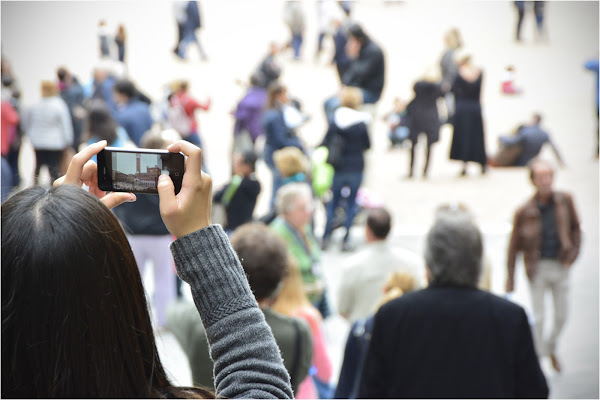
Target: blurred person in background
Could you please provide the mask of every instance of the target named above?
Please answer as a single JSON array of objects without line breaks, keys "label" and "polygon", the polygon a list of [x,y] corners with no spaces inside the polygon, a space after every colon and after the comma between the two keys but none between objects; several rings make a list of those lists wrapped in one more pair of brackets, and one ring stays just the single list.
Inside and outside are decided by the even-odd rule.
[{"label": "blurred person in background", "polygon": [[267,99],[267,92],[262,81],[261,75],[254,73],[250,78],[250,84],[244,96],[239,102],[236,109],[232,114],[235,118],[233,146],[234,151],[241,151],[249,149],[255,149],[256,141],[259,137],[263,135],[262,119]]},{"label": "blurred person in background", "polygon": [[312,189],[308,183],[298,182],[288,184],[281,187],[277,194],[276,207],[278,216],[269,224],[270,228],[282,238],[287,245],[290,253],[295,260],[302,276],[305,292],[311,302],[320,312],[323,318],[327,318],[331,314],[327,297],[326,286],[320,261],[320,250],[311,226],[314,208]]},{"label": "blurred person in background", "polygon": [[442,79],[441,84],[446,91],[445,96],[446,113],[444,122],[450,122],[454,113],[454,98],[452,92],[448,91],[455,79],[458,72],[458,66],[455,57],[455,52],[462,47],[462,41],[459,29],[453,28],[446,33],[444,37],[445,49],[440,61],[440,67]]},{"label": "blurred person in background", "polygon": [[118,61],[123,63],[125,59],[125,51],[126,41],[127,37],[125,28],[123,24],[120,24],[117,29],[117,31],[114,38],[115,44],[117,45],[118,55]]},{"label": "blurred person in background", "polygon": [[84,97],[85,99],[83,88],[76,77],[72,75],[66,67],[61,67],[57,68],[58,86],[60,93],[60,97],[64,100],[68,107],[72,122],[74,139],[73,142],[73,148],[77,151],[81,142],[81,138],[83,127],[83,122],[86,115],[86,111],[84,107]]},{"label": "blurred person in background", "polygon": [[384,208],[376,208],[368,211],[365,231],[366,245],[364,249],[344,261],[344,270],[338,291],[337,311],[342,317],[353,323],[359,319],[368,317],[374,313],[380,298],[381,290],[389,276],[395,272],[401,272],[412,277],[412,283],[415,289],[421,289],[427,285],[423,258],[417,254],[390,244],[388,237],[392,227],[392,219],[390,213]]},{"label": "blurred person in background", "polygon": [[19,117],[18,113],[13,106],[10,101],[12,94],[8,88],[2,87],[1,96],[2,96],[1,105],[1,133],[0,137],[1,141],[2,175],[1,202],[5,200],[10,192],[15,186],[12,169],[8,160],[11,148],[17,137],[17,130],[19,121]]},{"label": "blurred person in background", "polygon": [[[370,315],[354,321],[349,332],[345,347],[343,360],[337,385],[334,396],[335,399],[353,399],[357,398],[360,381],[364,362],[370,342],[373,328],[374,314],[369,314]],[[379,288],[381,292],[377,297],[377,306],[373,312],[375,312],[386,303],[407,293],[415,290],[415,283],[413,274],[403,272],[395,272],[386,278],[385,284]]]},{"label": "blurred person in background", "polygon": [[114,85],[114,96],[117,107],[115,114],[115,118],[119,125],[125,129],[130,139],[134,142],[136,146],[140,146],[142,137],[147,131],[151,129],[153,122],[148,104],[139,100],[138,92],[132,82],[125,79],[117,81]]},{"label": "blurred person in background", "polygon": [[453,134],[449,159],[463,161],[461,176],[467,176],[467,162],[474,162],[479,163],[481,167],[481,175],[485,174],[487,161],[484,130],[480,98],[483,75],[482,71],[471,62],[471,55],[465,53],[457,55],[458,63],[458,73],[451,87],[455,100],[455,113],[452,119],[453,129]]},{"label": "blurred person in background", "polygon": [[[350,61],[342,78],[342,85],[356,87],[360,89],[362,93],[362,104],[374,104],[378,102],[384,86],[385,80],[385,66],[384,55],[379,45],[374,42],[364,31],[360,24],[353,23],[348,28],[348,33],[345,51]],[[341,98],[338,96],[333,96],[325,101],[324,107],[326,116],[329,123],[333,122],[333,114],[335,110],[341,103]]]},{"label": "blurred person in background", "polygon": [[324,331],[323,321],[319,312],[309,301],[305,293],[301,275],[295,261],[292,257],[290,261],[290,268],[275,302],[272,307],[274,311],[286,316],[304,319],[310,328],[312,338],[313,356],[310,373],[299,386],[295,398],[302,399],[331,398],[329,387],[329,383],[331,376],[332,368]]},{"label": "blurred person in background", "polygon": [[600,146],[600,131],[599,116],[600,118],[599,109],[600,105],[599,84],[599,75],[600,71],[599,64],[599,60],[597,56],[595,59],[588,60],[585,64],[585,68],[595,74],[595,101],[595,110],[597,118],[596,121],[596,132],[595,136],[596,142],[596,152],[595,156],[597,160],[599,156]]},{"label": "blurred person in background", "polygon": [[524,309],[516,304],[476,288],[480,273],[483,248],[481,233],[469,218],[462,215],[445,215],[436,219],[426,237],[425,256],[429,286],[422,290],[406,294],[385,304],[376,312],[370,345],[363,367],[358,397],[363,398],[546,398],[549,392],[545,377],[538,361],[527,316]]},{"label": "blurred person in background", "polygon": [[371,120],[371,115],[364,112],[358,111],[362,103],[362,97],[360,89],[353,87],[345,87],[341,94],[341,106],[334,111],[334,118],[328,129],[322,144],[329,148],[331,158],[329,163],[333,165],[335,171],[331,190],[333,194],[332,200],[326,206],[327,220],[322,240],[322,250],[326,250],[329,244],[334,222],[336,209],[342,198],[342,188],[349,187],[349,194],[344,204],[345,220],[344,226],[346,230],[342,245],[342,251],[351,251],[355,248],[350,242],[350,230],[358,209],[356,202],[356,196],[363,180],[364,164],[364,152],[370,148],[371,144],[368,131],[368,125]]},{"label": "blurred person in background", "polygon": [[425,162],[423,169],[423,178],[427,178],[430,161],[431,149],[433,145],[439,140],[440,122],[440,118],[438,113],[437,100],[445,95],[441,85],[437,81],[431,72],[427,72],[423,78],[415,83],[413,88],[415,95],[406,108],[407,125],[409,130],[409,139],[411,143],[410,154],[410,160],[408,178],[412,178],[414,170],[415,150],[420,134],[424,134],[426,139]]},{"label": "blurred person in background", "polygon": [[53,81],[41,81],[41,93],[42,99],[37,103],[29,107],[25,112],[23,120],[23,127],[35,150],[36,163],[34,183],[38,185],[40,169],[44,164],[48,168],[52,182],[59,178],[59,168],[63,152],[73,145],[73,128],[67,104],[58,95],[58,87]]},{"label": "blurred person in background", "polygon": [[274,152],[285,147],[292,146],[304,151],[304,148],[294,129],[290,129],[286,124],[284,116],[284,108],[288,103],[287,88],[278,82],[274,82],[268,89],[268,98],[266,110],[263,116],[262,124],[265,135],[264,160],[271,171],[273,179],[271,200],[270,203],[270,210],[274,210],[275,200],[275,196],[279,188],[282,184],[282,178],[275,165],[273,158]]},{"label": "blurred person in background", "polygon": [[[97,142],[101,140],[107,140],[108,146],[115,147],[135,147],[124,128],[118,125],[105,102],[97,99],[93,99],[89,101],[86,120],[84,120],[83,147]],[[96,161],[95,155],[91,160]]]},{"label": "blurred person in background", "polygon": [[[549,144],[561,166],[565,165],[558,149],[547,131],[541,128],[542,117],[539,113],[535,113],[532,117],[531,123],[520,125],[516,132],[512,135],[499,136],[500,151],[506,151],[507,148],[513,149],[518,147],[518,154],[515,160],[508,165],[497,165],[500,166],[525,166],[533,159],[537,157],[545,144]],[[498,164],[495,158],[490,160],[490,164]]]},{"label": "blurred person in background", "polygon": [[245,150],[247,151],[234,153],[233,172],[232,179],[213,195],[213,208],[217,204],[221,204],[225,207],[226,215],[226,225],[223,227],[228,234],[232,233],[238,227],[253,220],[253,215],[257,200],[261,190],[261,186],[255,175],[255,168],[257,157],[253,150]]},{"label": "blurred person in background", "polygon": [[[309,327],[303,320],[286,316],[275,312],[272,307],[278,296],[282,281],[288,272],[289,260],[285,244],[262,223],[249,223],[239,227],[231,237],[231,243],[240,261],[250,287],[279,348],[289,375],[294,393],[298,393],[298,386],[308,375],[312,357],[312,342]],[[231,366],[212,362],[207,341],[207,333],[205,324],[211,320],[201,320],[194,304],[188,301],[179,301],[169,306],[167,314],[169,328],[173,333],[188,358],[194,385],[200,385],[210,388],[215,387],[213,370]],[[223,343],[220,348],[213,351],[222,351],[228,348]]]},{"label": "blurred person in background", "polygon": [[[534,158],[529,165],[530,178],[537,192],[515,212],[512,232],[508,246],[506,292],[510,293],[514,291],[514,276],[517,257],[522,252],[525,271],[528,279],[531,297],[532,310],[534,315],[534,338],[538,357],[549,357],[554,370],[561,373],[562,367],[557,354],[557,342],[568,317],[569,279],[571,267],[579,255],[581,244],[581,232],[579,219],[572,196],[568,193],[553,190],[554,168],[546,161]],[[553,295],[553,319],[549,336],[545,331],[545,296],[548,291]]]},{"label": "blurred person in background", "polygon": [[305,16],[302,7],[302,3],[299,1],[286,1],[284,7],[284,21],[289,28],[291,37],[288,46],[292,47],[294,55],[294,60],[300,60],[300,52],[303,40],[303,35],[305,27]]},{"label": "blurred person in background", "polygon": [[[174,239],[165,225],[161,217],[159,205],[159,197],[151,194],[137,194],[135,202],[122,204],[114,208],[114,213],[121,221],[138,266],[142,280],[145,280],[145,270],[149,261],[152,265],[154,288],[151,305],[156,314],[155,327],[160,330],[166,327],[166,308],[175,298],[176,285],[175,280],[176,276],[172,268],[173,261],[170,253],[169,246]],[[175,131],[161,131],[157,127],[143,135],[140,147],[148,149],[164,149],[181,138]],[[113,125],[107,121],[107,125]]]}]

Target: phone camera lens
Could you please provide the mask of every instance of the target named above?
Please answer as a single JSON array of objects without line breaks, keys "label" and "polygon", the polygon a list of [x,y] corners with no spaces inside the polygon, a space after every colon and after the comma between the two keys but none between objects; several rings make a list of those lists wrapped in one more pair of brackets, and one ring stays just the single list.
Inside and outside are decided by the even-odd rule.
[{"label": "phone camera lens", "polygon": [[179,172],[174,172],[174,176],[179,176]]}]

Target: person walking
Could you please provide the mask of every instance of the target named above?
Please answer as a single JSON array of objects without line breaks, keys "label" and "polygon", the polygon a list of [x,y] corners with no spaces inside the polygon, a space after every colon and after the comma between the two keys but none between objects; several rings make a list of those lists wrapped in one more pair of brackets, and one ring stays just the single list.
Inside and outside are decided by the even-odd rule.
[{"label": "person walking", "polygon": [[53,82],[44,80],[41,84],[41,100],[26,110],[23,120],[24,129],[34,148],[36,161],[34,182],[38,185],[40,168],[44,165],[48,167],[52,182],[60,177],[59,167],[64,150],[73,145],[73,129],[67,104],[58,95],[58,86]]},{"label": "person walking", "polygon": [[458,73],[450,90],[454,93],[456,110],[453,119],[453,135],[450,153],[450,160],[458,160],[463,162],[462,176],[467,175],[467,162],[475,162],[481,164],[481,173],[485,174],[487,161],[484,136],[484,130],[480,100],[483,72],[472,64],[471,55],[463,55],[458,62]]},{"label": "person walking", "polygon": [[292,48],[294,53],[294,60],[300,60],[300,52],[303,41],[303,36],[305,28],[305,15],[300,1],[286,1],[284,7],[284,20],[290,31],[291,38],[289,44]]},{"label": "person walking", "polygon": [[362,97],[360,89],[353,87],[344,87],[341,96],[342,100],[341,105],[334,113],[334,120],[330,125],[322,144],[329,148],[330,160],[335,172],[331,189],[333,196],[331,201],[327,204],[326,209],[327,220],[322,240],[322,249],[326,250],[328,248],[334,224],[336,209],[342,200],[342,188],[348,187],[350,192],[346,200],[344,209],[345,213],[345,222],[344,226],[346,230],[342,245],[342,251],[351,251],[355,248],[350,242],[350,229],[357,212],[356,196],[362,182],[365,163],[364,158],[364,152],[370,148],[371,144],[367,127],[371,120],[371,115],[357,110],[362,105]]},{"label": "person walking", "polygon": [[[188,1],[185,6],[184,14],[185,18],[182,27],[182,36],[177,47],[177,54],[181,59],[185,59],[186,51],[189,44],[194,43],[197,45],[200,56],[202,60],[207,60],[208,58],[197,36],[196,31],[202,27],[199,5],[197,1]],[[178,16],[177,20],[179,25],[180,20]]]},{"label": "person walking", "polygon": [[[506,293],[511,293],[514,289],[514,276],[517,257],[522,252],[525,270],[528,278],[533,308],[535,341],[538,357],[550,357],[553,368],[558,372],[562,371],[562,366],[557,355],[557,342],[568,316],[569,278],[571,268],[578,256],[581,244],[581,234],[579,218],[571,195],[565,192],[555,191],[553,187],[554,169],[547,161],[536,159],[529,164],[530,178],[536,189],[536,194],[515,212],[512,232],[508,247]],[[544,335],[545,309],[545,294],[549,291],[553,297],[554,313],[552,327],[549,335]]]},{"label": "person walking", "polygon": [[481,268],[483,248],[480,230],[469,218],[458,214],[438,217],[427,234],[424,252],[430,286],[422,290],[406,294],[382,306],[375,315],[373,331],[360,382],[358,398],[546,398],[550,391],[536,355],[531,331],[525,310],[517,304],[476,288]]}]

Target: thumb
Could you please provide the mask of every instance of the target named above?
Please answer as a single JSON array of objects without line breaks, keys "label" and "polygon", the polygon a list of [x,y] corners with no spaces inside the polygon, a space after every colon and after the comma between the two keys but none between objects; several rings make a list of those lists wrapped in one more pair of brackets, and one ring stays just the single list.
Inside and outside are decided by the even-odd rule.
[{"label": "thumb", "polygon": [[167,217],[177,210],[177,203],[176,196],[174,190],[174,185],[170,177],[165,174],[160,174],[157,187],[159,198],[160,208],[160,212],[163,217]]}]

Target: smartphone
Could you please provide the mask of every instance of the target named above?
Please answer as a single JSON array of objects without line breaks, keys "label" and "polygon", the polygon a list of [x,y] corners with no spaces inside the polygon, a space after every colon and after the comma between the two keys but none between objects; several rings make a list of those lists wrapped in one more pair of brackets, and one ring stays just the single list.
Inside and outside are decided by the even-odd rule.
[{"label": "smartphone", "polygon": [[97,156],[98,186],[100,190],[107,191],[128,192],[148,194],[158,194],[157,187],[158,179],[161,174],[168,174],[174,183],[176,195],[181,189],[185,165],[185,158],[183,154],[170,152],[166,150],[132,149],[127,149],[112,147],[106,147]]}]

